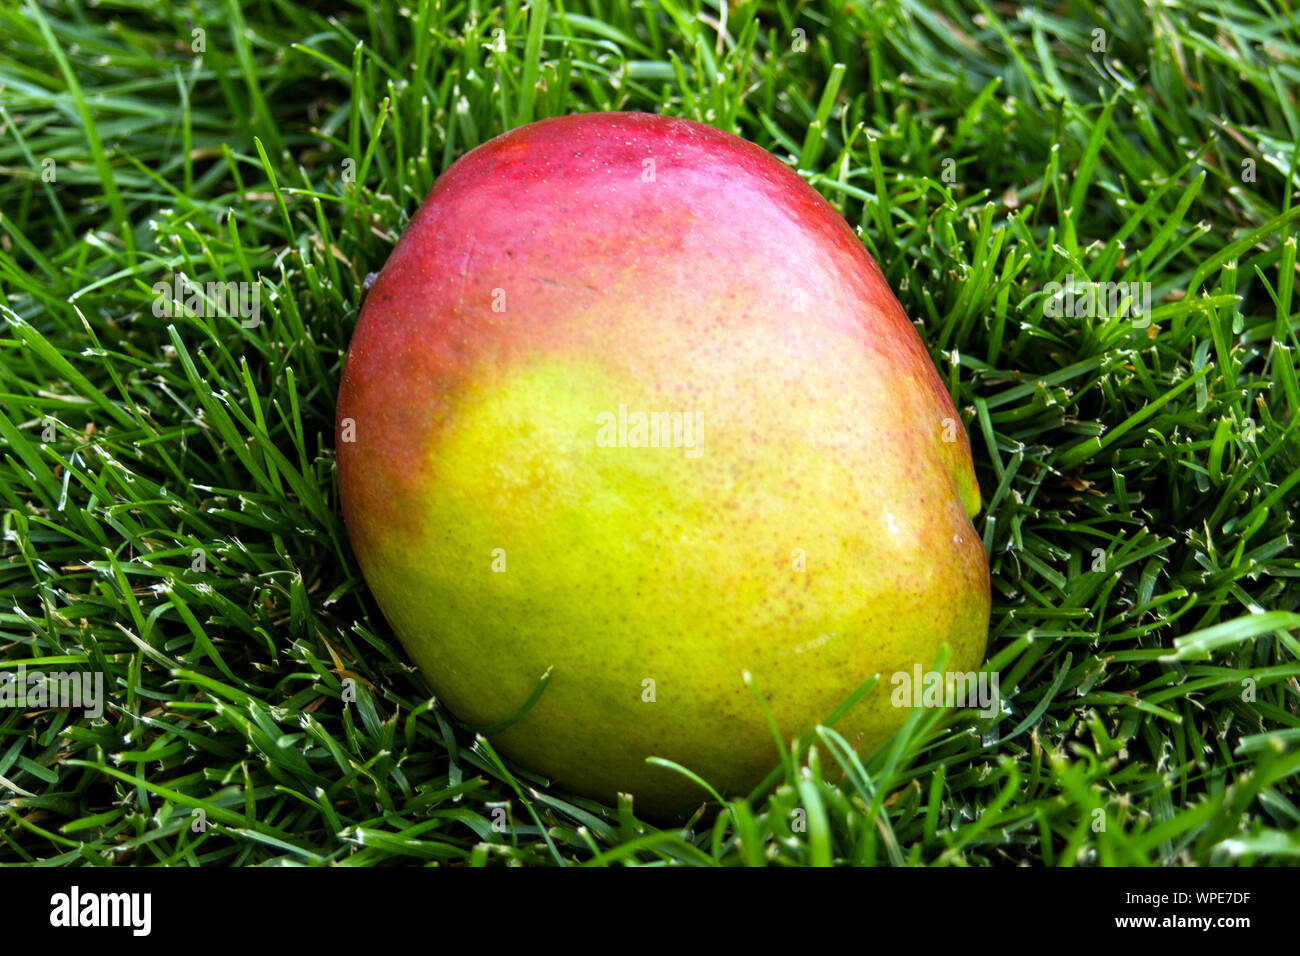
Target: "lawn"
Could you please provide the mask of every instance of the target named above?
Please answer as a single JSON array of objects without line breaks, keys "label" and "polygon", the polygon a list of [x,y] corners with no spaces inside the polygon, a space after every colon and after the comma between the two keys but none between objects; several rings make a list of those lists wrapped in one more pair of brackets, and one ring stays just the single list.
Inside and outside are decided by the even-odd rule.
[{"label": "lawn", "polygon": [[[1297,261],[1300,17],[1278,0],[1106,0],[1033,6],[940,0],[934,3],[462,2],[9,2],[0,13],[0,667],[103,674],[104,714],[37,705],[0,707],[0,862],[54,865],[499,864],[1273,865],[1300,863],[1300,572],[1294,526],[1300,500]],[[542,116],[636,109],[701,120],[753,140],[796,169],[856,228],[919,330],[968,427],[985,506],[975,523],[989,553],[994,598],[987,668],[1001,678],[1000,714],[918,709],[886,748],[856,756],[825,726],[791,741],[767,788],[671,829],[572,795],[511,764],[439,705],[392,635],[360,576],[338,511],[333,404],[361,293],[440,172],[475,144]],[[258,286],[258,322],[208,298],[158,293],[177,278]],[[1149,295],[1149,310],[1087,307],[1055,292],[1084,281]]]}]

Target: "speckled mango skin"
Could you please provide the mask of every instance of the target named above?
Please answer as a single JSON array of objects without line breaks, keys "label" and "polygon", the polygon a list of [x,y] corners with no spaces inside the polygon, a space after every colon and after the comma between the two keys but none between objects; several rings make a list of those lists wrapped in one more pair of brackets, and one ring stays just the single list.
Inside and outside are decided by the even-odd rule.
[{"label": "speckled mango skin", "polygon": [[[865,754],[882,743],[908,715],[890,703],[892,673],[931,667],[941,644],[949,645],[948,670],[975,670],[985,654],[990,602],[986,553],[970,522],[980,503],[966,432],[921,342],[874,261],[841,217],[797,175],[759,147],[704,125],[645,114],[613,113],[544,120],[500,136],[467,154],[446,171],[411,221],[366,298],[346,360],[338,401],[338,478],[347,528],[364,576],[395,633],[445,705],[470,725],[490,726],[517,712],[550,667],[550,685],[522,719],[492,739],[501,753],[575,791],[605,801],[632,792],[639,812],[671,817],[699,804],[706,794],[680,775],[645,762],[653,754],[692,768],[728,797],[754,787],[778,761],[774,738],[741,672],[751,671],[786,739],[820,722],[873,673],[880,682],[836,727]],[[699,413],[698,449],[600,446],[599,415],[628,411]]]}]

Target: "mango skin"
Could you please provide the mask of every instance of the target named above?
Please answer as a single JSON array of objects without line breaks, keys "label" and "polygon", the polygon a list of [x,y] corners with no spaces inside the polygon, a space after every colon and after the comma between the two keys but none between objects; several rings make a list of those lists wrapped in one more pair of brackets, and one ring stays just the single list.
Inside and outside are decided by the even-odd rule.
[{"label": "mango skin", "polygon": [[[363,574],[387,620],[440,699],[469,725],[488,727],[516,713],[551,667],[550,685],[520,720],[491,739],[498,751],[576,792],[607,802],[627,791],[646,815],[672,818],[707,799],[698,785],[645,759],[654,754],[691,768],[726,796],[748,792],[779,760],[773,733],[741,672],[751,672],[786,740],[826,719],[862,682],[879,673],[878,685],[835,726],[864,755],[889,738],[909,712],[890,705],[891,674],[930,668],[942,643],[949,647],[947,670],[976,670],[985,652],[991,601],[986,554],[970,520],[981,504],[967,434],[921,342],[878,267],[841,217],[799,176],[759,147],[702,124],[645,114],[613,113],[548,119],[508,132],[468,153],[443,174],[408,226],[364,302],[346,360],[337,412],[338,480],[346,525]],[[622,406],[630,411],[699,413],[698,458],[679,447],[604,447],[597,441],[602,415]]]}]

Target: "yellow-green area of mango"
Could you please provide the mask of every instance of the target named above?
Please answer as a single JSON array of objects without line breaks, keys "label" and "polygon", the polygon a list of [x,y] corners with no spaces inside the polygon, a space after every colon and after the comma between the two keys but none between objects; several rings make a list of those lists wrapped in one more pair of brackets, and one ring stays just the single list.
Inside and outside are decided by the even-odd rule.
[{"label": "yellow-green area of mango", "polygon": [[[749,670],[786,738],[823,720],[873,673],[882,680],[836,727],[866,751],[896,730],[908,712],[889,704],[890,674],[932,664],[941,642],[950,644],[949,670],[972,670],[982,660],[989,617],[984,555],[939,453],[918,447],[926,429],[906,416],[881,417],[890,410],[864,392],[859,403],[825,401],[853,383],[822,378],[816,385],[771,382],[742,404],[731,400],[730,389],[755,389],[751,371],[694,394],[641,391],[591,365],[549,359],[461,396],[456,413],[428,452],[428,495],[410,509],[408,527],[372,545],[367,576],[383,610],[442,700],[469,724],[490,726],[516,713],[551,668],[549,685],[524,717],[493,740],[503,752],[578,791],[607,801],[628,790],[649,813],[678,812],[705,794],[682,776],[644,762],[651,754],[684,764],[728,795],[754,786],[777,762],[776,741],[741,671]],[[622,404],[633,410],[699,413],[698,458],[677,447],[601,447],[601,425]],[[883,500],[879,488],[908,489]]]}]

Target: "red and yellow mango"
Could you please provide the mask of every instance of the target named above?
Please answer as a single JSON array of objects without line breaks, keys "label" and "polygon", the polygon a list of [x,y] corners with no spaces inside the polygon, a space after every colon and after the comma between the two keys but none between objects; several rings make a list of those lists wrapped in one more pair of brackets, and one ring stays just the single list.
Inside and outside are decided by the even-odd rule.
[{"label": "red and yellow mango", "polygon": [[944,643],[951,669],[973,670],[984,656],[989,616],[989,580],[984,548],[970,521],[981,504],[966,433],[922,343],[878,268],[841,216],[798,175],[757,146],[702,124],[644,114],[617,113],[556,118],[516,129],[471,151],[446,171],[409,224],[365,300],[345,364],[338,402],[338,475],[345,519],[365,579],[397,636],[448,709],[473,726],[492,726],[518,713],[549,669],[549,684],[519,720],[492,738],[499,751],[577,792],[608,801],[625,791],[649,814],[677,814],[706,796],[695,783],[645,759],[655,755],[687,766],[728,796],[754,786],[778,761],[772,732],[741,672],[751,672],[785,738],[815,726],[874,673],[881,682],[836,725],[863,753],[882,743],[907,715],[889,701],[889,674],[931,664]]}]

